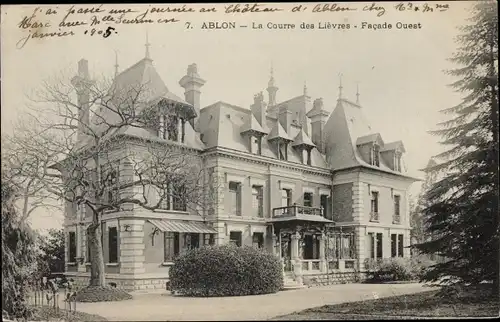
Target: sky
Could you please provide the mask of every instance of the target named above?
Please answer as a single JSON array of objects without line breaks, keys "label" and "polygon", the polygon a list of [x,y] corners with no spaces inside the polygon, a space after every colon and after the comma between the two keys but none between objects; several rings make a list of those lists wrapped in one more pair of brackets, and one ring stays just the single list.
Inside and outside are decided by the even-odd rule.
[{"label": "sky", "polygon": [[[183,90],[178,84],[190,63],[196,63],[201,77],[207,81],[201,92],[201,105],[205,107],[220,100],[247,108],[252,104],[254,94],[262,91],[267,98],[266,89],[272,63],[276,83],[279,88],[277,102],[301,95],[305,83],[312,99],[323,98],[326,109],[332,112],[338,96],[339,74],[342,73],[343,96],[355,101],[358,83],[363,111],[373,129],[381,133],[384,142],[402,140],[406,149],[405,164],[413,172],[425,167],[430,158],[443,150],[438,138],[429,134],[446,117],[439,111],[457,104],[461,97],[448,86],[454,79],[445,74],[444,70],[454,67],[448,60],[456,49],[455,37],[458,33],[457,27],[466,23],[470,1],[442,2],[449,5],[448,11],[427,13],[409,11],[397,12],[393,3],[376,3],[387,10],[380,18],[373,12],[331,12],[313,13],[309,11],[291,14],[289,9],[296,4],[274,4],[286,11],[271,13],[222,14],[223,7],[229,4],[215,5],[218,13],[168,13],[164,18],[176,17],[180,22],[172,24],[154,24],[116,25],[116,33],[107,38],[97,35],[83,35],[84,27],[73,28],[76,36],[56,38],[30,39],[22,49],[15,48],[18,41],[27,36],[29,29],[18,28],[24,15],[30,16],[35,7],[26,5],[2,6],[1,36],[2,40],[1,57],[2,102],[1,107],[2,134],[12,132],[13,122],[22,117],[28,103],[26,94],[40,87],[42,81],[62,71],[69,75],[75,72],[79,59],[88,59],[91,74],[113,76],[116,50],[120,70],[124,70],[144,57],[147,33],[153,63],[170,91],[183,98]],[[247,25],[262,23],[265,29],[201,30],[202,22],[232,21]],[[62,214],[42,212],[32,215],[33,227],[43,229],[62,225]],[[370,23],[392,23],[392,30],[376,30],[360,29],[363,21]],[[58,5],[58,15],[47,16],[37,15],[36,19],[48,21],[54,26],[62,19],[58,16],[70,6]],[[324,25],[342,23],[352,25],[348,31],[317,29],[319,22]],[[296,30],[269,30],[265,28],[268,22],[280,24],[295,24]],[[400,30],[395,27],[397,22],[421,24],[422,29]],[[315,23],[316,30],[303,30],[299,28],[300,22]],[[419,184],[415,184],[410,191],[413,196],[418,194]],[[133,9],[144,11],[152,6],[129,6]],[[361,8],[372,3],[354,3],[352,7]],[[192,29],[185,28],[190,21]]]}]

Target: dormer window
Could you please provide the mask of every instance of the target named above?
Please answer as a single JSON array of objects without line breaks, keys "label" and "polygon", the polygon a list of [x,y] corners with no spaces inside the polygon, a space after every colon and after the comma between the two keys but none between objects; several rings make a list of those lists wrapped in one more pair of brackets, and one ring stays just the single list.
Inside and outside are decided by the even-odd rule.
[{"label": "dormer window", "polygon": [[370,164],[379,167],[380,165],[380,146],[377,144],[373,144],[370,155]]},{"label": "dormer window", "polygon": [[257,135],[251,135],[249,136],[250,142],[250,152],[254,154],[261,155],[262,151],[262,137]]},{"label": "dormer window", "polygon": [[311,149],[303,149],[301,154],[302,158],[302,163],[304,164],[311,165]]},{"label": "dormer window", "polygon": [[280,160],[288,160],[288,143],[284,142],[280,142],[279,144],[278,142],[278,155]]},{"label": "dormer window", "polygon": [[168,114],[166,115],[160,115],[159,128],[159,134],[158,134],[160,138],[168,140],[177,142],[184,143],[185,139],[185,120],[176,115]]},{"label": "dormer window", "polygon": [[401,152],[397,151],[394,156],[394,171],[402,172],[401,161]]}]

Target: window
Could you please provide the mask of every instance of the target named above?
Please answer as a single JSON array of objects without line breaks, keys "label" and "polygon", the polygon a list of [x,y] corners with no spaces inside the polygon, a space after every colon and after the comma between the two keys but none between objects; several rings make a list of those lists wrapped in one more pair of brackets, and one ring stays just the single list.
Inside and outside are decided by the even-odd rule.
[{"label": "window", "polygon": [[263,187],[261,186],[252,186],[252,205],[254,212],[254,216],[263,218]]},{"label": "window", "polygon": [[164,115],[160,115],[159,126],[159,131],[158,136],[163,139],[166,139],[165,122],[166,116]]},{"label": "window", "polygon": [[400,257],[404,257],[404,236],[403,234],[399,234],[398,237],[398,256]]},{"label": "window", "polygon": [[206,233],[204,235],[204,245],[206,246],[210,245],[214,245],[215,241],[214,236],[214,234]]},{"label": "window", "polygon": [[287,160],[288,153],[288,144],[286,143],[278,143],[278,149],[279,159],[282,160]]},{"label": "window", "polygon": [[167,139],[173,141],[178,141],[179,135],[179,131],[178,127],[179,123],[179,118],[175,115],[169,115],[167,118],[167,130],[166,128],[167,134]]},{"label": "window", "polygon": [[89,263],[90,261],[91,252],[90,241],[90,236],[89,229],[87,229],[86,232],[86,262]]},{"label": "window", "polygon": [[164,235],[164,261],[167,262],[172,261],[179,253],[179,233],[175,232],[165,232]]},{"label": "window", "polygon": [[375,258],[375,242],[376,242],[374,233],[368,233],[368,248],[370,251],[370,258]]},{"label": "window", "polygon": [[103,202],[108,204],[112,204],[118,200],[119,169],[120,161],[114,161],[116,162],[111,162],[101,167],[101,183],[104,188],[105,192],[103,196]]},{"label": "window", "polygon": [[290,189],[282,189],[282,207],[290,207],[292,204],[292,193]]},{"label": "window", "polygon": [[159,208],[160,209],[165,210],[169,210],[171,206],[170,198],[171,200],[170,184],[169,187],[160,192],[160,198],[164,198],[160,201]]},{"label": "window", "polygon": [[306,235],[304,236],[303,257],[305,259],[319,259],[319,235]]},{"label": "window", "polygon": [[322,216],[325,217],[326,217],[328,209],[328,203],[329,195],[322,194],[320,197],[320,202],[322,209]]},{"label": "window", "polygon": [[370,163],[371,165],[380,166],[380,148],[378,144],[374,144],[371,150],[370,159]]},{"label": "window", "polygon": [[185,141],[185,120],[183,119],[181,119],[181,143],[184,143]]},{"label": "window", "polygon": [[200,247],[200,237],[199,233],[186,233],[185,236],[185,242],[184,244],[186,249],[196,249]]},{"label": "window", "polygon": [[306,207],[312,207],[313,203],[313,193],[309,192],[305,192],[303,196],[303,205]]},{"label": "window", "polygon": [[259,232],[255,232],[253,235],[252,242],[253,240],[253,246],[257,248],[263,248],[264,246],[264,233]]},{"label": "window", "polygon": [[261,155],[261,137],[259,136],[255,136],[251,135],[250,138],[250,152],[256,154]]},{"label": "window", "polygon": [[397,257],[397,234],[391,234],[391,257]]},{"label": "window", "polygon": [[400,223],[400,196],[398,195],[394,195],[394,214],[393,223]]},{"label": "window", "polygon": [[377,239],[376,244],[377,242],[377,248],[376,250],[377,254],[377,258],[383,258],[383,234],[381,233],[377,233],[376,237]]},{"label": "window", "polygon": [[111,263],[117,263],[118,261],[118,234],[117,227],[109,227],[108,232],[108,242],[109,258],[108,262]]},{"label": "window", "polygon": [[186,211],[187,209],[187,205],[186,194],[187,194],[185,185],[181,184],[182,185],[174,186],[173,189],[173,210],[176,211]]},{"label": "window", "polygon": [[69,232],[68,239],[68,262],[71,263],[75,263],[76,261],[76,253],[77,249],[76,240],[76,232]]},{"label": "window", "polygon": [[309,148],[307,151],[307,165],[311,165],[312,164],[311,159],[311,151]]},{"label": "window", "polygon": [[242,245],[242,232],[238,231],[231,231],[230,234],[230,243],[235,245],[239,247],[243,246]]},{"label": "window", "polygon": [[379,193],[375,191],[372,191],[371,194],[371,221],[378,221],[378,201]]},{"label": "window", "polygon": [[401,154],[400,152],[396,152],[394,156],[394,170],[399,172],[403,171],[401,169]]},{"label": "window", "polygon": [[185,120],[175,115],[160,115],[158,135],[160,138],[178,142],[184,143],[185,141]]},{"label": "window", "polygon": [[241,184],[237,182],[229,182],[229,190],[231,206],[231,214],[240,216],[241,214],[241,192],[240,188]]}]

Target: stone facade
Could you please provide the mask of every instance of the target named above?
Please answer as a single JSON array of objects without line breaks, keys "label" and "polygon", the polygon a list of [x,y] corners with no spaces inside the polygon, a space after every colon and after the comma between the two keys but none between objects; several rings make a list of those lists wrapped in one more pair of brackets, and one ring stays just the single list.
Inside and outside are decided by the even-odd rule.
[{"label": "stone facade", "polygon": [[[353,233],[352,246],[356,253],[347,262],[359,271],[363,269],[364,260],[372,256],[373,248],[384,257],[391,257],[391,234],[403,235],[403,246],[409,246],[410,228],[407,190],[415,179],[381,158],[379,165],[372,162],[373,146],[384,145],[380,135],[364,122],[361,106],[339,96],[334,112],[330,114],[324,109],[322,99],[311,100],[306,90],[299,96],[280,102],[276,101],[277,86],[273,77],[269,84],[269,102],[265,102],[262,94],[255,95],[252,110],[220,102],[201,108],[201,88],[205,81],[200,77],[196,64],[191,64],[180,82],[185,89],[185,101],[168,91],[154,68],[151,57],[147,57],[117,76],[115,82],[142,82],[143,73],[134,74],[136,70],[146,70],[153,75],[155,89],[165,87],[165,101],[195,112],[196,116],[182,124],[183,141],[174,143],[195,152],[206,175],[204,189],[213,192],[214,201],[208,208],[201,211],[204,218],[194,211],[169,209],[150,211],[129,204],[116,212],[105,212],[100,219],[105,266],[107,281],[127,290],[164,288],[172,264],[169,252],[179,253],[191,243],[201,246],[208,243],[225,244],[232,242],[242,245],[262,247],[280,257],[285,257],[277,233],[278,221],[288,215],[298,228],[301,220],[325,224],[334,221],[337,227]],[[304,269],[304,237],[295,232],[290,235],[290,259],[295,277],[307,283],[341,282],[357,280],[360,273],[342,270],[352,268],[343,265],[339,271],[328,275],[324,235],[311,237],[316,246],[307,246],[315,260]],[[85,283],[89,273],[89,257],[85,231],[93,218],[89,208],[67,203],[66,208],[65,233],[76,232],[76,262],[66,263],[66,273],[78,283]],[[125,144],[109,150],[109,154],[116,159],[121,178],[135,179]],[[385,145],[386,155],[404,152],[403,143]],[[399,198],[400,221],[395,222],[395,195]],[[130,187],[119,194],[142,193],[139,187]],[[374,234],[381,237],[381,248],[368,240]],[[117,252],[117,260],[110,260],[110,248]],[[375,211],[372,198],[373,192],[378,193]],[[154,192],[148,192],[148,199],[158,200]],[[130,146],[137,150],[144,149],[131,141]],[[159,138],[166,144],[170,144],[166,138]],[[67,239],[65,252],[70,252]],[[404,256],[411,256],[405,247]],[[302,211],[300,219],[296,210]],[[376,210],[377,220],[372,219]]]}]

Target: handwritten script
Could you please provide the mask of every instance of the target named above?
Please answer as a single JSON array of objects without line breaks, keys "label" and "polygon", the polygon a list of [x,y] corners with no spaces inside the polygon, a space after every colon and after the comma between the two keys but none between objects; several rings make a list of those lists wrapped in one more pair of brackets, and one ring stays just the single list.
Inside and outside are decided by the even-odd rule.
[{"label": "handwritten script", "polygon": [[292,13],[296,16],[300,13],[311,13],[325,15],[329,14],[357,12],[368,12],[377,17],[382,17],[390,10],[394,12],[406,12],[425,13],[442,12],[449,9],[448,4],[440,4],[435,2],[425,3],[421,2],[379,3],[336,3],[318,4],[310,3],[294,5],[264,4],[254,3],[250,4],[196,5],[150,5],[139,7],[114,6],[109,4],[106,8],[103,4],[91,6],[86,5],[56,6],[36,7],[31,13],[20,18],[17,27],[23,31],[23,36],[15,43],[18,49],[24,48],[32,39],[49,39],[66,38],[80,34],[106,38],[115,36],[119,34],[121,25],[172,25],[181,22],[181,18],[185,20],[185,26],[190,29],[191,23],[187,20],[194,15],[200,15],[204,18],[210,18],[210,13],[219,13],[230,17],[277,13]]}]

